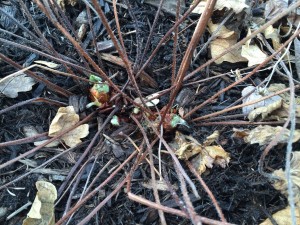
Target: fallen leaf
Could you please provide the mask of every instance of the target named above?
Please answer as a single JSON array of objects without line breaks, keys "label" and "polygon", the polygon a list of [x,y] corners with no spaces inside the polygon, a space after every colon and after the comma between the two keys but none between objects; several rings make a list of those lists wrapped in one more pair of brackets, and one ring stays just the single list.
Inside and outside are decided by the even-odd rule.
[{"label": "fallen leaf", "polygon": [[32,86],[37,82],[32,78],[23,73],[18,75],[12,74],[7,76],[0,80],[0,93],[1,93],[10,98],[14,98],[18,97],[18,93],[21,92],[26,92],[32,90]]},{"label": "fallen leaf", "polygon": [[[281,108],[283,103],[282,99],[283,98],[278,95],[277,95],[261,101],[250,105],[244,106],[242,109],[244,114],[248,114],[248,118],[250,121],[254,121],[260,114],[263,120],[270,117],[267,117],[273,112],[278,109]],[[267,89],[256,89],[256,87],[252,86],[248,86],[242,90],[242,97],[245,97],[243,100],[243,104],[244,104],[261,99],[262,97],[267,96],[274,93],[272,92],[274,91],[270,91]],[[244,96],[250,95],[247,97]]]},{"label": "fallen leaf", "polygon": [[[238,35],[233,31],[231,31],[224,26],[221,26],[220,30],[214,35],[216,35],[216,39],[212,41],[211,40],[210,47],[211,57],[214,58],[225,51],[231,46],[237,43],[237,37]],[[248,60],[247,59],[241,56],[241,49],[235,49],[216,60],[215,61],[216,64],[220,64],[225,61],[232,63],[240,62],[244,62]],[[210,21],[208,24],[208,28],[210,33],[213,34],[217,29],[219,25],[220,24],[214,24]]]},{"label": "fallen leaf", "polygon": [[[300,151],[295,151],[293,152],[292,153],[292,157],[290,166],[290,170],[291,180],[293,184],[293,191],[295,196],[294,199],[299,206],[300,206]],[[288,189],[286,177],[286,172],[282,169],[278,169],[280,170],[274,170],[273,175],[279,178],[275,180],[272,184],[275,189],[280,191],[281,193],[287,197],[288,197]]]},{"label": "fallen leaf", "polygon": [[241,56],[242,56],[248,60],[248,65],[249,67],[255,65],[257,65],[263,62],[267,57],[267,55],[263,52],[260,49],[257,45],[252,45],[246,46],[248,45],[243,45],[242,47]]},{"label": "fallen leaf", "polygon": [[[261,125],[251,130],[242,130],[234,129],[233,128],[234,134],[233,136],[243,138],[246,143],[253,144],[258,144],[261,146],[268,145],[281,130],[283,128],[280,126],[274,127],[267,125]],[[282,134],[279,138],[278,143],[287,143],[290,134],[289,130],[285,128]],[[300,130],[295,130],[294,136],[293,138],[293,142],[297,142],[300,138]]]},{"label": "fallen leaf", "polygon": [[[250,122],[253,122],[257,117],[261,116],[262,121],[263,120],[269,116],[272,112],[282,107],[283,101],[280,97],[277,98],[279,98],[278,100],[271,103],[266,106],[255,109],[249,113],[248,118]],[[276,97],[278,96],[273,96]]]},{"label": "fallen leaf", "polygon": [[193,137],[184,135],[177,131],[176,134],[175,141],[171,145],[176,149],[175,153],[179,159],[189,160],[192,156],[198,155],[192,159],[192,163],[195,168],[197,168],[197,171],[201,174],[206,171],[207,168],[211,168],[215,165],[221,166],[223,169],[227,166],[230,160],[229,154],[220,146],[218,145],[209,146],[219,137],[219,132],[215,131],[212,135],[209,136],[203,144],[199,144]]},{"label": "fallen leaf", "polygon": [[[290,167],[290,171],[291,179],[293,186],[294,199],[296,206],[295,215],[296,213],[296,224],[300,224],[300,162],[300,151],[295,151],[292,153],[292,157]],[[288,183],[286,179],[286,173],[287,172],[282,169],[277,169],[279,170],[275,170],[272,174],[277,177],[272,184],[275,189],[278,190],[284,195],[288,198]],[[289,206],[284,209],[279,211],[272,215],[272,216],[278,225],[292,225],[291,215],[291,211],[290,206]],[[272,225],[272,222],[268,219],[259,225]]]},{"label": "fallen leaf", "polygon": [[[31,137],[35,136],[39,134],[35,127],[30,125],[28,126],[24,126],[23,129],[24,135],[27,137]],[[46,147],[55,147],[59,145],[60,143],[60,142],[56,140],[52,142],[45,146]],[[35,141],[34,144],[36,146],[38,146],[44,143],[49,140],[42,140],[40,141]]]},{"label": "fallen leaf", "polygon": [[[284,209],[277,212],[272,215],[273,219],[275,220],[277,225],[292,225],[291,216],[291,210],[289,206]],[[300,224],[300,207],[296,207],[295,213],[296,215],[296,224]],[[271,225],[275,224],[269,219],[267,219],[261,223],[259,224],[262,225]]]},{"label": "fallen leaf", "polygon": [[[61,107],[52,121],[49,128],[49,136],[52,137],[56,136],[59,133],[69,128],[79,122],[79,115],[76,114],[74,109],[72,105],[67,107]],[[61,137],[61,138],[69,147],[73,147],[82,142],[80,139],[86,137],[89,133],[89,128],[88,124],[82,124],[76,128]]]},{"label": "fallen leaf", "polygon": [[275,29],[272,25],[268,27],[264,30],[264,35],[266,39],[270,39],[272,40],[272,44],[275,51],[279,49],[281,46],[280,42],[279,33],[278,29]]},{"label": "fallen leaf", "polygon": [[57,191],[54,185],[48,182],[42,181],[37,181],[36,183],[36,187],[38,191],[36,195],[35,199],[29,212],[27,215],[28,217],[23,221],[23,225],[54,225],[55,223],[54,208],[54,203],[57,198]]},{"label": "fallen leaf", "polygon": [[[244,8],[248,8],[248,6],[249,5],[245,4],[245,0],[220,0],[216,2],[216,4],[214,10],[223,10],[221,9],[226,8],[229,10],[231,9],[237,14],[243,11]],[[193,13],[202,14],[206,5],[206,1],[201,1],[196,7],[193,11]]]}]

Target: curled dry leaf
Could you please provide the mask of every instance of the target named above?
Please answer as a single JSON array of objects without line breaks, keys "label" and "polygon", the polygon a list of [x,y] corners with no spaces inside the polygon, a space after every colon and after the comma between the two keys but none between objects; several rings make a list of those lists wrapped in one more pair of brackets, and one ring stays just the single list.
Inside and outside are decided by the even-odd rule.
[{"label": "curled dry leaf", "polygon": [[[296,216],[296,224],[300,224],[300,162],[300,152],[295,150],[292,154],[291,165],[290,169],[291,179],[293,186],[294,200],[296,204],[296,208],[295,212]],[[279,178],[275,180],[272,184],[275,189],[278,190],[284,195],[288,198],[288,186],[286,178],[286,172],[282,169],[281,169],[273,171],[273,175]],[[281,225],[292,224],[291,215],[291,210],[289,206],[284,209],[273,214],[272,216],[277,223],[279,225]],[[272,225],[271,221],[268,219],[259,225]]]},{"label": "curled dry leaf", "polygon": [[[242,110],[244,114],[249,114],[248,117],[249,121],[254,121],[260,115],[262,119],[266,119],[272,112],[282,107],[283,102],[281,97],[276,95],[276,96],[271,97],[262,101],[246,106],[244,106]],[[242,90],[242,95],[243,97],[249,95],[249,96],[243,99],[243,104],[258,100],[263,97],[274,93],[264,89],[260,91],[255,88],[257,87],[252,86],[248,86]],[[251,93],[250,95],[248,94]]]},{"label": "curled dry leaf", "polygon": [[[272,97],[256,103],[251,105],[245,106],[243,108],[243,113],[248,115],[248,120],[253,121],[259,116],[261,116],[262,120],[266,119],[270,120],[285,121],[285,120],[289,114],[289,106],[290,96],[288,92],[283,93]],[[270,95],[287,87],[283,84],[271,84],[269,88],[262,91],[258,91],[254,86],[249,86],[243,89],[242,94],[243,97],[247,95],[254,90],[249,96],[243,99],[243,103],[246,103],[257,100],[265,96]],[[296,104],[296,113],[297,121],[300,120],[300,98],[296,96],[295,100]]]},{"label": "curled dry leaf", "polygon": [[[243,11],[243,9],[248,8],[248,6],[245,2],[247,1],[243,0],[218,0],[216,3],[214,10],[221,10],[225,8],[226,8],[229,10],[231,9],[237,14]],[[204,12],[205,4],[206,6],[206,1],[201,1],[193,11],[193,13],[201,14]]]},{"label": "curled dry leaf", "polygon": [[54,185],[51,183],[43,181],[37,181],[36,183],[36,187],[38,191],[36,195],[35,199],[29,212],[27,215],[28,217],[23,221],[23,225],[54,225],[55,223],[54,208],[54,203],[57,198],[57,191]]},{"label": "curled dry leaf", "polygon": [[37,82],[32,78],[27,76],[27,75],[23,73],[18,75],[12,74],[7,76],[0,80],[0,93],[1,93],[10,98],[14,98],[18,97],[18,93],[21,92],[26,92],[32,90],[32,86]]},{"label": "curled dry leaf", "polygon": [[[261,125],[251,130],[236,129],[235,127],[233,130],[234,132],[233,137],[239,138],[243,138],[246,143],[253,144],[258,144],[261,146],[269,144],[274,138],[281,130],[283,127],[280,126],[274,127],[267,125]],[[287,129],[285,127],[282,134],[279,138],[278,143],[287,143],[290,133],[291,132]],[[293,141],[294,142],[298,141],[300,138],[300,130],[295,130]]]},{"label": "curled dry leaf", "polygon": [[[49,136],[52,137],[56,136],[59,133],[73,126],[77,123],[79,122],[79,115],[76,114],[74,109],[72,105],[67,107],[61,107],[52,121],[49,130]],[[69,147],[73,147],[82,142],[80,139],[86,137],[89,133],[89,128],[88,124],[83,124],[81,125],[62,136],[61,138]]]},{"label": "curled dry leaf", "polygon": [[[269,116],[272,112],[282,107],[283,102],[282,99],[278,99],[278,100],[271,103],[266,106],[255,109],[249,113],[248,118],[250,121],[254,121],[257,117],[261,116],[262,120],[263,120]],[[276,97],[275,95],[274,97]]]},{"label": "curled dry leaf", "polygon": [[177,131],[176,134],[175,140],[171,145],[176,149],[175,153],[179,159],[189,160],[193,156],[197,155],[192,161],[192,163],[199,173],[201,174],[206,171],[206,168],[211,168],[215,165],[221,166],[223,169],[227,166],[230,160],[229,153],[226,152],[221,146],[217,145],[209,146],[219,137],[219,133],[216,131],[211,135],[207,139],[203,144],[198,143],[193,137],[184,135]]}]

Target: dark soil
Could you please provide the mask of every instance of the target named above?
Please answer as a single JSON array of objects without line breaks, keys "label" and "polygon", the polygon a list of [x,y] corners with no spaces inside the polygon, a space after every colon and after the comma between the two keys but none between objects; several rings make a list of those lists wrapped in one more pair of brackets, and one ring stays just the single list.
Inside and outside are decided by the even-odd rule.
[{"label": "dark soil", "polygon": [[[114,139],[115,144],[101,137],[96,138],[96,142],[83,162],[87,162],[81,172],[78,167],[72,177],[72,183],[65,184],[64,179],[83,153],[96,133],[97,129],[110,113],[98,113],[89,123],[90,133],[77,148],[45,166],[53,172],[34,172],[6,187],[5,184],[27,173],[33,168],[23,161],[16,162],[0,171],[0,224],[22,224],[30,207],[21,211],[7,221],[7,217],[29,201],[33,202],[36,193],[35,182],[39,180],[46,180],[54,184],[59,191],[59,200],[55,208],[56,220],[63,217],[71,191],[71,207],[78,201],[89,175],[90,182],[101,169],[112,159],[114,160],[97,179],[93,189],[103,182],[111,173],[118,166],[135,150],[127,138],[118,135],[118,129],[108,124],[102,132]],[[257,145],[249,145],[231,137],[233,125],[205,126],[190,123],[191,129],[187,129],[183,126],[178,129],[201,142],[216,129],[221,133],[219,142],[230,155],[231,161],[226,169],[215,167],[201,176],[217,200],[228,222],[238,224],[258,224],[278,210],[285,208],[287,203],[286,198],[273,188],[269,180],[258,172],[258,163],[264,148]],[[148,50],[141,62],[143,52],[157,8],[138,0],[130,2],[129,8],[118,7],[119,20],[127,53],[135,71],[146,61],[163,36],[174,24],[175,16],[165,11],[161,13]],[[52,60],[28,49],[16,46],[12,42],[52,55],[38,40],[21,29],[20,24],[34,33],[34,30],[18,1],[0,1],[0,9],[15,18],[17,25],[0,11],[0,53],[24,67],[29,66],[36,59],[48,61]],[[49,125],[57,111],[58,105],[46,102],[30,102],[0,115],[0,143],[25,138],[23,128],[27,126],[34,126],[40,133],[48,131]],[[124,187],[109,200],[87,224],[160,224],[157,210],[129,200]],[[87,69],[91,68],[89,64],[83,61],[73,46],[39,9],[33,2],[25,0],[25,3],[40,31],[56,51],[66,60]],[[144,96],[170,87],[173,44],[172,37],[160,49],[145,71],[157,82],[157,87],[138,79],[138,84]],[[124,178],[133,165],[134,160],[114,176],[112,180],[74,214],[69,224],[77,224],[93,210],[105,197],[109,195]],[[42,97],[60,102],[62,106],[69,103],[69,98],[60,94],[39,81],[31,91],[22,93],[15,99],[0,96],[0,110],[5,109],[21,102],[37,97]],[[193,94],[194,100],[183,105],[185,110],[189,111],[215,93],[234,81],[234,77],[227,76],[202,83],[186,86]],[[39,68],[31,69],[39,76],[76,95],[76,99],[89,96],[88,91],[90,85],[86,82],[69,77],[61,76]],[[208,114],[227,107],[239,98],[242,88],[266,76],[263,71],[241,86],[231,89],[211,104],[198,111],[193,117]],[[125,69],[106,61],[99,62],[91,38],[89,40],[90,28],[81,41],[89,55],[110,75],[119,73],[111,80],[121,88],[128,79]],[[188,194],[198,214],[211,219],[219,220],[216,210],[207,194],[182,161],[182,165],[194,182],[200,195],[200,199],[196,198],[190,189]],[[145,188],[143,184],[151,181],[150,167],[144,160],[133,174],[131,184],[131,192],[154,202],[153,190]],[[193,33],[198,15],[191,15],[179,28],[181,32],[178,39],[177,66],[178,68],[186,48]],[[33,143],[0,147],[0,164],[34,148]],[[285,145],[273,149],[265,160],[266,172],[283,167],[285,159]],[[34,162],[37,167],[62,151],[66,146],[61,145],[53,148],[45,147],[25,158]],[[225,64],[213,65],[196,75],[194,80],[210,77],[214,74],[226,73],[237,68],[245,68],[250,71],[245,64]],[[171,184],[180,185],[171,157],[163,153],[162,158],[164,171]],[[75,19],[86,8],[82,2],[73,7],[67,5],[65,14],[72,27],[79,29]],[[124,130],[134,141],[139,146],[143,139],[135,124],[130,120]],[[113,30],[117,34],[112,4],[108,2],[100,1]],[[159,191],[161,204],[180,209],[168,191]],[[0,78],[17,71],[17,68],[2,60],[0,64]],[[190,220],[166,213],[167,224],[191,224]],[[190,72],[209,59],[209,52],[206,48],[191,67]],[[97,42],[109,40],[109,36],[101,23],[99,28],[95,30]],[[79,68],[72,69],[77,76],[87,78],[88,72]],[[246,29],[250,15],[244,14],[244,23],[236,24],[241,29]],[[136,98],[137,94],[130,84],[126,91],[129,97]],[[169,95],[164,95],[158,105],[160,109],[168,103]],[[81,119],[93,112],[95,108],[80,110]],[[210,36],[206,31],[199,45],[198,51]],[[226,13],[221,12],[212,19],[221,21]],[[164,137],[170,142],[174,137],[174,132]],[[133,107],[128,104],[124,109],[123,115]],[[190,4],[189,0],[181,10],[186,11]],[[157,156],[158,142],[152,149]],[[101,22],[93,15],[93,24]],[[114,50],[106,50],[106,52],[117,56]],[[237,128],[251,128],[248,126],[233,126]],[[179,187],[177,194],[183,197]],[[230,113],[239,114],[241,109]],[[238,23],[233,18],[229,23]],[[64,66],[59,71],[67,72]],[[177,100],[178,104],[183,104],[182,100]],[[155,167],[158,161],[154,159]],[[67,185],[62,190],[62,184]],[[17,38],[14,34],[24,38]],[[200,90],[195,97],[196,90]],[[2,39],[10,41],[5,43]],[[62,180],[57,176],[61,174]]]}]

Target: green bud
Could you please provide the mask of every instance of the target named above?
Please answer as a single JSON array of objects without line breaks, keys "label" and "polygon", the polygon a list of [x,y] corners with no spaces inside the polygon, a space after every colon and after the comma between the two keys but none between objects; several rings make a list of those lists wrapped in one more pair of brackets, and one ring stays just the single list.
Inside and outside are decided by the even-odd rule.
[{"label": "green bud", "polygon": [[119,120],[118,116],[114,115],[111,120],[110,123],[114,126],[120,126],[119,121]]},{"label": "green bud", "polygon": [[105,83],[99,83],[101,84],[96,84],[92,87],[98,92],[101,92],[108,93],[110,89],[109,90],[109,85]]},{"label": "green bud", "polygon": [[179,116],[175,114],[175,116],[174,114],[171,121],[171,125],[174,129],[177,125],[181,124],[179,125],[184,125],[188,127],[189,127],[186,121]]},{"label": "green bud", "polygon": [[102,79],[99,77],[95,75],[91,74],[90,73],[89,81],[94,82],[92,83],[97,83],[102,82]]}]

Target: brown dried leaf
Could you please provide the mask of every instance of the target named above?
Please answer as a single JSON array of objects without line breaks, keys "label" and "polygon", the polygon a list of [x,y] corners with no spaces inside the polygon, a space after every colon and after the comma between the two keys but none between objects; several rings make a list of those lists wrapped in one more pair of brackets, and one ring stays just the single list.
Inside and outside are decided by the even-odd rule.
[{"label": "brown dried leaf", "polygon": [[[291,176],[291,180],[293,184],[293,188],[294,198],[296,205],[296,211],[295,209],[296,217],[296,224],[300,224],[300,162],[300,151],[294,151],[292,156],[291,163],[290,172]],[[279,178],[274,180],[276,182],[272,183],[272,184],[275,189],[278,190],[284,195],[288,198],[288,186],[286,178],[286,172],[282,169],[281,169],[273,171],[273,175]],[[279,225],[285,225],[292,224],[291,217],[291,210],[289,206],[284,209],[273,214],[272,216],[277,223]],[[271,221],[268,219],[259,225],[272,225]]]},{"label": "brown dried leaf", "polygon": [[[250,121],[252,121],[260,115],[262,116],[262,119],[268,119],[270,118],[269,114],[273,113],[274,111],[279,109],[282,105],[282,99],[283,98],[278,95],[271,97],[262,101],[246,106],[244,106],[242,110],[244,114],[249,114],[248,117]],[[243,104],[258,100],[263,97],[269,95],[273,93],[273,91],[265,90],[258,91],[254,86],[248,86],[242,90],[242,97],[246,96],[250,93],[251,93],[249,96],[243,99]]]},{"label": "brown dried leaf", "polygon": [[[61,107],[52,121],[49,130],[49,136],[52,137],[56,136],[56,135],[62,131],[67,129],[79,122],[79,115],[76,114],[74,109],[72,105],[67,107]],[[80,139],[86,137],[89,133],[89,128],[88,124],[82,124],[76,128],[61,137],[61,138],[69,147],[73,147],[82,142]]]},{"label": "brown dried leaf", "polygon": [[176,131],[175,143],[172,144],[176,150],[175,153],[178,157],[178,158],[186,160],[190,159],[192,156],[197,155],[191,162],[201,175],[207,168],[212,168],[214,164],[220,166],[223,168],[229,163],[230,159],[229,154],[220,146],[215,145],[213,146],[207,146],[214,142],[219,136],[219,132],[216,131],[211,135],[206,140],[203,145],[199,144],[196,140],[189,136],[186,136]]},{"label": "brown dried leaf", "polygon": [[[251,144],[255,144],[257,143],[262,146],[262,145],[266,145],[270,143],[274,138],[276,135],[282,128],[281,126],[273,127],[268,125],[264,125],[264,126],[260,125],[252,130],[245,130],[247,131],[239,130],[234,130],[236,134],[233,135],[236,137],[243,137],[243,138],[245,142]],[[283,133],[280,137],[278,143],[286,143],[288,140],[290,133],[289,129],[284,129]],[[300,130],[295,130],[293,141],[294,142],[298,141],[300,138]]]},{"label": "brown dried leaf", "polygon": [[[249,121],[253,122],[258,116],[261,116],[262,120],[266,119],[272,112],[282,107],[283,101],[284,100],[280,99],[276,101],[272,103],[271,103],[266,106],[255,109],[249,113],[248,117]],[[274,97],[276,97],[275,95]]]},{"label": "brown dried leaf", "polygon": [[36,187],[38,191],[36,195],[35,199],[30,210],[28,214],[28,217],[23,221],[23,225],[54,225],[55,223],[54,210],[54,203],[57,198],[57,193],[56,189],[54,185],[48,182],[42,181],[37,181],[36,183]]}]

